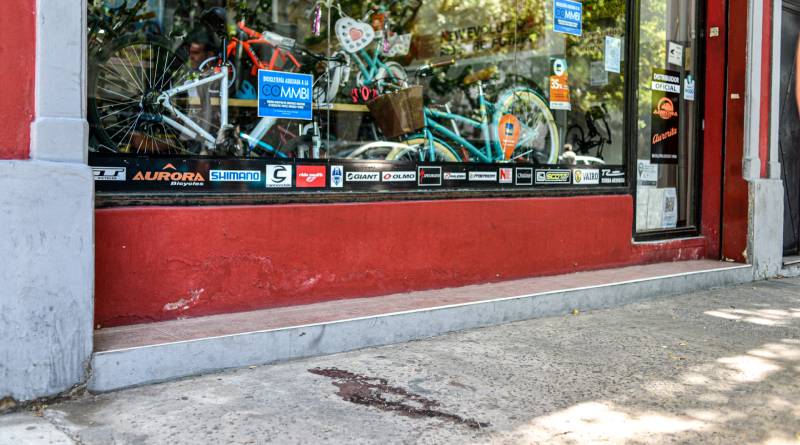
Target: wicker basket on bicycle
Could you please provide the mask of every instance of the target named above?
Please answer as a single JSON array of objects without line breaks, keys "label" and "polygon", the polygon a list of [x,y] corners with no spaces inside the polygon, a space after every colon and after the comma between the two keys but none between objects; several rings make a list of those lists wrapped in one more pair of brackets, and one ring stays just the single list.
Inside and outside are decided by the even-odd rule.
[{"label": "wicker basket on bicycle", "polygon": [[378,127],[386,137],[393,138],[419,130],[424,128],[423,87],[417,85],[380,95],[366,104]]}]

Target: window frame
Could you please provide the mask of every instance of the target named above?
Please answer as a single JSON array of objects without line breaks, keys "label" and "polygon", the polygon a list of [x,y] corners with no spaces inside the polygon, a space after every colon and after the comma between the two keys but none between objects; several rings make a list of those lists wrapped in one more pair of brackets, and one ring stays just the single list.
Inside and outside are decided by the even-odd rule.
[{"label": "window frame", "polygon": [[[629,191],[633,200],[632,234],[634,242],[646,242],[685,237],[695,237],[700,235],[702,222],[703,159],[705,102],[705,94],[696,94],[695,101],[697,107],[696,120],[694,128],[693,161],[696,167],[692,173],[694,189],[689,192],[693,195],[692,205],[695,216],[695,224],[673,228],[664,228],[638,232],[636,226],[637,180],[628,180]],[[694,73],[697,84],[703,86],[705,81],[706,69],[706,46],[705,42],[706,8],[706,2],[701,0],[694,0],[696,5],[697,17],[694,31],[698,42],[696,54],[698,70]],[[629,23],[629,27],[635,27],[635,32],[630,40],[632,48],[626,56],[632,52],[638,62],[629,64],[628,68],[632,70],[631,79],[638,79],[640,0],[634,0],[632,9],[634,13]],[[638,154],[637,145],[637,128],[634,124],[628,135],[628,154],[627,171],[636,172]],[[631,113],[638,112],[638,88],[634,82],[627,82],[626,86],[631,89],[626,91]]]}]

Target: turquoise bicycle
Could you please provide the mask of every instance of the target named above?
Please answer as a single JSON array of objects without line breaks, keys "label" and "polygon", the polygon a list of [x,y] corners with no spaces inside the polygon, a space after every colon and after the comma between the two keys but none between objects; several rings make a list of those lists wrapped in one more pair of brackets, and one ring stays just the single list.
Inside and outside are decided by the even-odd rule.
[{"label": "turquoise bicycle", "polygon": [[[558,160],[560,142],[558,128],[544,98],[532,89],[524,86],[513,86],[500,92],[494,103],[487,101],[482,83],[487,79],[478,74],[464,79],[464,86],[477,85],[478,93],[479,115],[477,119],[450,112],[449,106],[443,111],[424,106],[424,128],[401,139],[403,146],[395,146],[384,158],[390,160],[459,162],[467,161],[488,163],[497,162],[528,162],[538,164],[555,164]],[[450,65],[455,61],[447,61],[436,64],[427,65],[418,70],[418,75],[429,75],[432,69]],[[470,140],[462,135],[459,126],[473,129],[480,133],[480,141]],[[450,129],[443,123],[450,122]]]},{"label": "turquoise bicycle", "polygon": [[[387,55],[395,54],[388,45],[387,37],[383,34],[378,44],[372,45],[378,35],[370,24],[366,22],[371,15],[385,11],[385,9],[370,9],[361,21],[356,20],[345,14],[337,2],[336,7],[340,16],[334,26],[336,37],[343,50],[350,54],[358,67],[358,72],[356,76],[356,83],[359,87],[374,88],[377,94],[381,94],[385,85],[389,84],[405,86],[408,80],[408,75],[404,67],[399,62],[383,60]],[[381,32],[388,34],[388,27]]]}]

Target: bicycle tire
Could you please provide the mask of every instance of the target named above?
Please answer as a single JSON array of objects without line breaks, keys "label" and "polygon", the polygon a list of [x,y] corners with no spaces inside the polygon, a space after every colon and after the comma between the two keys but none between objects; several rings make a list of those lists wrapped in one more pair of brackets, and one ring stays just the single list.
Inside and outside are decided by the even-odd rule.
[{"label": "bicycle tire", "polygon": [[[379,94],[383,94],[385,90],[383,85],[383,81],[390,80],[402,87],[405,87],[408,83],[408,74],[403,66],[397,62],[391,61],[383,62],[386,68],[380,67],[377,71],[375,75],[371,80],[369,85],[366,86],[363,73],[359,71],[356,77],[356,84],[360,87],[364,86],[375,87]],[[390,79],[391,75],[394,79]]]},{"label": "bicycle tire", "polygon": [[523,134],[532,131],[532,135],[525,135],[515,147],[510,159],[516,161],[523,160],[537,164],[553,164],[557,163],[559,152],[559,132],[553,116],[544,98],[529,87],[511,87],[501,92],[495,106],[495,111],[493,115],[491,133],[495,147],[499,146],[499,123],[502,117],[507,114],[512,114],[519,120],[523,127]]},{"label": "bicycle tire", "polygon": [[[213,56],[204,60],[198,67],[198,71],[202,73],[210,73],[217,67],[221,66],[221,60],[220,56]],[[230,97],[233,97],[236,91],[237,69],[235,65],[228,62],[229,74],[228,85]]]},{"label": "bicycle tire", "polygon": [[[440,162],[461,162],[460,157],[443,141],[437,138],[433,138],[434,152],[434,160],[424,159],[428,151],[426,138],[420,135],[415,135],[401,141],[403,143],[410,146],[408,148],[398,147],[392,149],[386,157],[386,160],[395,161],[406,161],[413,162],[417,161]],[[419,155],[422,150],[423,156]],[[412,147],[419,146],[424,148]]]},{"label": "bicycle tire", "polygon": [[156,105],[155,100],[160,93],[176,85],[188,78],[189,69],[184,58],[175,53],[167,41],[135,35],[118,38],[105,50],[97,54],[90,64],[87,106],[87,115],[93,137],[97,144],[95,150],[101,149],[116,152],[191,154],[200,151],[196,142],[181,136],[180,132],[166,124],[163,118],[165,110]]}]

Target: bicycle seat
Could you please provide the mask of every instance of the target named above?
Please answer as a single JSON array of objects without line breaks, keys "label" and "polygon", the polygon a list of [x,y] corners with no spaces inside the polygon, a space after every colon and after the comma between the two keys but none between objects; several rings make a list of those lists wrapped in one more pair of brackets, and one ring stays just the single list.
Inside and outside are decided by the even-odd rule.
[{"label": "bicycle seat", "polygon": [[223,37],[227,37],[227,13],[225,9],[221,7],[214,7],[204,11],[201,16],[202,22],[213,32],[219,36]]},{"label": "bicycle seat", "polygon": [[489,80],[495,76],[498,71],[498,67],[493,65],[472,73],[471,73],[464,77],[462,82],[464,86],[467,86],[480,81],[484,82]]}]

